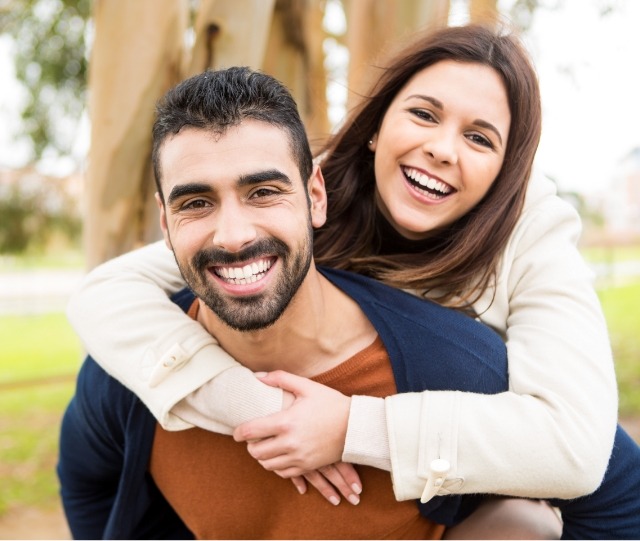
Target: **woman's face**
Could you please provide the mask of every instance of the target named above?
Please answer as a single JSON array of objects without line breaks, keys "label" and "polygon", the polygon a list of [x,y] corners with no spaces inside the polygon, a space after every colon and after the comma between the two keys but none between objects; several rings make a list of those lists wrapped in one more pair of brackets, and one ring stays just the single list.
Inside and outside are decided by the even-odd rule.
[{"label": "woman's face", "polygon": [[468,212],[482,199],[499,173],[504,160],[511,118],[505,86],[499,74],[491,68],[482,64],[445,60],[418,71],[400,91],[390,105],[370,147],[375,153],[375,167],[377,203],[382,212],[399,233],[410,239],[425,239],[434,231],[450,224]]}]

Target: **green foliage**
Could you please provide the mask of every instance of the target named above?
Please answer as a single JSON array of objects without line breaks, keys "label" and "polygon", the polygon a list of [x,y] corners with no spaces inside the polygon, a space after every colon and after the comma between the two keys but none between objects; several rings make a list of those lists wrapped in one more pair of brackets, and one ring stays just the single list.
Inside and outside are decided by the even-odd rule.
[{"label": "green foliage", "polygon": [[76,203],[61,189],[55,186],[54,182],[42,183],[39,178],[32,182],[26,177],[19,182],[0,186],[0,254],[21,254],[29,251],[42,251],[56,234],[65,239],[72,245],[80,242],[82,224]]},{"label": "green foliage", "polygon": [[15,44],[15,65],[17,78],[24,84],[28,99],[22,112],[24,134],[32,140],[35,160],[39,159],[47,147],[61,154],[69,154],[76,130],[68,122],[77,125],[84,107],[87,84],[87,27],[91,12],[91,0],[9,0],[8,6],[0,10],[0,33],[11,35]]}]

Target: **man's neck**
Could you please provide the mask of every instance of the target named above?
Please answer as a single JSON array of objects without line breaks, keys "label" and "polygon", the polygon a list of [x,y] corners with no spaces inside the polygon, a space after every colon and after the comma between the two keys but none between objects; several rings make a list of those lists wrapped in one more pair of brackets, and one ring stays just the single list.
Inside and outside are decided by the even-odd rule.
[{"label": "man's neck", "polygon": [[301,376],[312,377],[337,366],[372,343],[377,334],[372,325],[354,300],[333,285],[312,266],[307,277],[283,314],[272,326],[258,331],[243,332],[232,329],[224,323],[201,301],[197,319],[219,342],[222,348],[239,362],[254,371],[285,370]]}]

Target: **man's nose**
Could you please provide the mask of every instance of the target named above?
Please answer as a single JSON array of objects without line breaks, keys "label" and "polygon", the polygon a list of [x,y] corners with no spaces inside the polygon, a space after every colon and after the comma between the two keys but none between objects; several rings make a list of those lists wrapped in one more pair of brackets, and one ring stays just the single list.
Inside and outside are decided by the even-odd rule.
[{"label": "man's nose", "polygon": [[243,249],[247,245],[253,242],[257,236],[257,231],[250,211],[239,204],[221,204],[216,215],[216,220],[212,240],[214,246],[225,250],[229,252],[237,252]]}]

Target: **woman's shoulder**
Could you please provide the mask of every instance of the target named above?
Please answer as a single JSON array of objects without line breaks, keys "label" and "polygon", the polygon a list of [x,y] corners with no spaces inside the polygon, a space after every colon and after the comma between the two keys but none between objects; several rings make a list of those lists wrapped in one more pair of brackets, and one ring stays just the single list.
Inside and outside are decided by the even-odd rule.
[{"label": "woman's shoulder", "polygon": [[561,240],[576,244],[582,231],[582,224],[581,219],[575,207],[559,195],[556,184],[549,178],[540,173],[534,173],[529,184],[522,213],[511,235],[505,256],[517,247],[528,249],[530,244],[537,244]]},{"label": "woman's shoulder", "polygon": [[562,214],[569,214],[578,218],[578,214],[574,206],[565,199],[560,196],[557,184],[550,178],[539,171],[534,171],[528,185],[524,206],[520,221],[521,221],[541,212],[548,212],[555,209],[555,213]]}]

